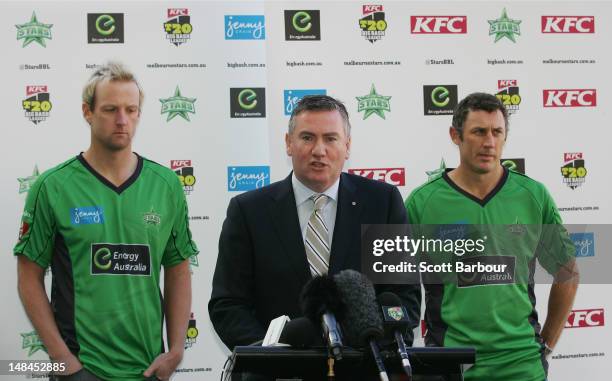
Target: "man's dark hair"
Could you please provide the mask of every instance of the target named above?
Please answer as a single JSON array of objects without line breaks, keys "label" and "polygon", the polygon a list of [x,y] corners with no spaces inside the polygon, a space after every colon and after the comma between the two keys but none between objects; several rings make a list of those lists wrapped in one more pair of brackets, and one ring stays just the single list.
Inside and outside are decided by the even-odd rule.
[{"label": "man's dark hair", "polygon": [[347,137],[350,136],[350,130],[351,128],[348,113],[343,103],[335,98],[325,95],[309,95],[302,98],[294,109],[289,120],[288,133],[292,134],[296,126],[296,122],[295,118],[301,113],[305,111],[330,111],[337,110],[340,114],[343,120],[345,133]]},{"label": "man's dark hair", "polygon": [[461,139],[463,139],[463,132],[464,124],[469,112],[481,110],[489,112],[493,112],[497,110],[501,111],[505,122],[505,131],[506,137],[509,129],[508,113],[507,110],[501,101],[495,96],[487,93],[478,92],[470,94],[460,101],[454,111],[452,122],[452,126],[458,133]]}]

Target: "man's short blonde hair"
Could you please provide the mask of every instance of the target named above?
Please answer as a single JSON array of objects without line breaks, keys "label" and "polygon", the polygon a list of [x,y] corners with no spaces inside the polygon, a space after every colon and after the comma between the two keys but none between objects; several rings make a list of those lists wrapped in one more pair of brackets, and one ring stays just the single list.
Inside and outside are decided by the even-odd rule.
[{"label": "man's short blonde hair", "polygon": [[96,86],[101,82],[105,80],[114,81],[119,81],[134,82],[138,88],[139,92],[139,109],[141,109],[144,98],[143,90],[132,72],[127,69],[122,63],[116,62],[109,62],[96,69],[87,82],[82,93],[82,99],[83,103],[87,104],[90,110],[93,111],[95,106],[95,94]]}]

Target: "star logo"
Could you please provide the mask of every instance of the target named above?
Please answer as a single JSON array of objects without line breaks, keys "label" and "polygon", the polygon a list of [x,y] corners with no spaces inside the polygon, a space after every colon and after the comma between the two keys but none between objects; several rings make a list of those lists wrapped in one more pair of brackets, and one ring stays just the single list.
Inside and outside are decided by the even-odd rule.
[{"label": "star logo", "polygon": [[17,40],[23,40],[23,44],[22,47],[25,47],[31,43],[36,42],[42,46],[42,47],[46,47],[45,39],[52,40],[51,32],[51,28],[54,24],[47,24],[39,23],[36,16],[35,12],[33,12],[30,21],[24,24],[19,25],[15,25],[17,29]]},{"label": "star logo", "polygon": [[21,333],[22,341],[22,349],[26,349],[29,350],[28,357],[31,357],[35,353],[40,350],[47,352],[46,348],[40,339],[36,331],[34,331],[27,333]]},{"label": "star logo", "polygon": [[370,115],[375,114],[379,115],[383,119],[385,119],[384,111],[390,112],[390,102],[391,96],[384,96],[377,94],[374,84],[372,84],[370,92],[368,95],[360,97],[356,97],[358,104],[358,112],[365,111],[363,118],[363,120],[367,119]]},{"label": "star logo", "polygon": [[167,122],[168,122],[177,116],[181,116],[183,118],[187,121],[190,121],[188,113],[195,114],[195,108],[194,103],[196,100],[196,98],[190,98],[182,96],[179,87],[177,86],[175,91],[174,96],[164,99],[159,99],[162,104],[161,110],[161,114],[168,114],[167,118]]},{"label": "star logo", "polygon": [[18,178],[19,186],[19,194],[26,193],[30,190],[31,187],[37,179],[39,175],[39,171],[36,165],[35,166],[32,175],[27,177],[22,178]]},{"label": "star logo", "polygon": [[497,42],[504,37],[508,38],[510,40],[515,43],[515,35],[520,35],[520,26],[521,20],[510,19],[507,15],[505,7],[500,18],[495,20],[488,20],[489,25],[490,23],[489,35],[495,34],[495,42]]},{"label": "star logo", "polygon": [[159,225],[161,222],[161,218],[160,214],[156,213],[153,208],[154,207],[151,207],[151,211],[143,214],[143,219],[146,224],[153,225]]},{"label": "star logo", "polygon": [[446,165],[444,160],[442,157],[439,168],[430,171],[426,171],[426,173],[428,177],[428,181],[430,181],[440,176],[444,173],[446,169]]}]

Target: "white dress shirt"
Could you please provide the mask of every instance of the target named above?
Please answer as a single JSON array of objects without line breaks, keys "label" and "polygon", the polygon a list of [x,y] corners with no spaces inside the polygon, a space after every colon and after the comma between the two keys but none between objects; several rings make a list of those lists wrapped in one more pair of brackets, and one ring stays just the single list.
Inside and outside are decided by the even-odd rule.
[{"label": "white dress shirt", "polygon": [[[303,184],[293,173],[292,176],[292,185],[295,198],[302,237],[304,240],[308,222],[314,210],[314,202],[311,198],[311,196],[319,193],[312,190]],[[338,178],[335,183],[322,193],[328,197],[327,201],[322,210],[322,216],[326,225],[329,229],[329,244],[331,248],[337,210],[339,182],[341,180]]]}]

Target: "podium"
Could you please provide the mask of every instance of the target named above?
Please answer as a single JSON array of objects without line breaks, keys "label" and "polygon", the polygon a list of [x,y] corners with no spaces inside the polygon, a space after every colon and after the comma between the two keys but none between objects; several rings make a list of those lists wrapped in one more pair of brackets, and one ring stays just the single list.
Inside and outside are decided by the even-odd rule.
[{"label": "podium", "polygon": [[[224,380],[241,380],[240,375],[244,373],[255,374],[268,377],[269,380],[282,379],[294,379],[308,381],[316,381],[327,380],[327,348],[297,349],[281,347],[239,346],[234,349],[230,357],[230,362]],[[412,368],[414,381],[423,380],[458,381],[463,380],[463,369],[465,365],[473,364],[475,360],[475,348],[457,348],[423,347],[421,348],[409,348],[409,355]],[[335,380],[340,381],[348,380],[355,381],[379,381],[378,372],[370,353],[344,347],[343,359],[335,362]],[[401,367],[401,361],[397,352],[381,351],[386,367],[391,380],[402,380],[403,371]]]}]

